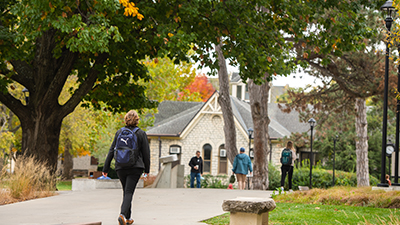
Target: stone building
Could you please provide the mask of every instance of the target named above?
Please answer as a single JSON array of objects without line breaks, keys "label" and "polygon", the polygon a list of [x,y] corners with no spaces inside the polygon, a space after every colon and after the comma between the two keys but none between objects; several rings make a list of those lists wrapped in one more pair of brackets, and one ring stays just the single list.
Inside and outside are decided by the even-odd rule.
[{"label": "stone building", "polygon": [[[224,137],[222,112],[217,100],[219,94],[217,91],[205,102],[187,102],[163,101],[158,108],[159,112],[155,116],[155,121],[154,126],[148,129],[147,134],[150,142],[151,158],[151,174],[157,174],[159,169],[159,157],[165,156],[171,154],[177,154],[179,160],[177,163],[185,165],[185,175],[190,174],[190,168],[188,165],[190,158],[194,156],[196,151],[199,150],[204,161],[204,174],[211,174],[213,175],[224,174],[230,175],[232,167],[226,156],[226,151],[224,147]],[[297,112],[285,113],[281,112],[277,103],[269,103],[269,113],[270,121],[269,128],[271,153],[269,157],[270,162],[276,165],[280,165],[279,160],[283,144],[278,140],[286,136],[290,136],[292,132],[307,132],[310,125],[299,122],[299,116]],[[249,102],[233,96],[237,96],[245,98],[246,94],[232,93],[231,100],[236,128],[237,142],[237,148],[244,147],[246,150],[246,154],[252,155],[252,151],[249,152],[249,139],[248,130],[253,127]],[[298,149],[297,152],[301,158],[300,152],[305,150]],[[236,85],[244,86],[238,82]],[[239,90],[236,86],[233,90]]]}]

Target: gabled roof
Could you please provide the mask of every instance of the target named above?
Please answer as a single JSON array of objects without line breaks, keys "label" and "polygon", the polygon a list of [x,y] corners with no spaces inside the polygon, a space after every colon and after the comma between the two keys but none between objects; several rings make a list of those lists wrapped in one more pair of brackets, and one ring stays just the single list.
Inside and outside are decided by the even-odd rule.
[{"label": "gabled roof", "polygon": [[[201,110],[204,110],[207,104],[211,104],[210,99],[214,99],[219,92],[215,92],[210,98],[206,103],[202,102],[184,102],[164,101],[158,105],[159,113],[155,115],[155,122],[154,126],[148,129],[147,134],[150,136],[164,136],[179,137],[186,129],[190,129],[189,123],[193,123],[194,118],[199,114]],[[284,113],[278,108],[278,104],[274,103],[269,103],[268,108],[270,120],[269,129],[269,134],[271,139],[284,138],[282,137],[289,136],[293,132],[303,132],[307,131],[309,127],[308,124],[299,122],[299,114],[293,110],[291,113]],[[231,96],[233,115],[245,132],[251,127],[254,128],[253,124],[250,107],[249,103],[238,99],[238,98]]]},{"label": "gabled roof", "polygon": [[241,78],[238,72],[233,72],[231,76],[230,82],[236,83],[241,81]]}]

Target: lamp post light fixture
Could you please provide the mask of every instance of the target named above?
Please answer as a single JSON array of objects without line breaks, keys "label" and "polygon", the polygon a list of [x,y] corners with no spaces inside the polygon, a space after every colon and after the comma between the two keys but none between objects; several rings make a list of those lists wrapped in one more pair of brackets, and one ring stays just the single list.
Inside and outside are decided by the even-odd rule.
[{"label": "lamp post light fixture", "polygon": [[311,190],[312,186],[312,171],[313,155],[313,149],[312,145],[313,141],[313,129],[315,125],[316,122],[314,118],[310,118],[312,119],[309,119],[308,123],[310,124],[311,131],[310,148],[310,180],[309,187]]},{"label": "lamp post light fixture", "polygon": [[[251,154],[251,151],[253,151],[253,157],[254,155],[254,150],[251,150],[251,142],[252,136],[254,132],[255,131],[251,128],[248,129],[249,141],[249,147],[248,154],[250,158],[253,158]],[[250,174],[247,174],[248,190],[250,190]]]},{"label": "lamp post light fixture", "polygon": [[25,100],[27,106],[29,103],[29,90],[26,88],[25,87],[22,91],[25,97]]},{"label": "lamp post light fixture", "polygon": [[[385,181],[386,154],[387,136],[387,122],[388,90],[389,68],[389,37],[387,37],[386,44],[385,66],[384,87],[384,98],[383,113],[382,136],[381,160],[381,183],[376,186],[383,187],[388,187],[388,185]],[[390,34],[390,32],[393,20],[391,15],[394,10],[395,12],[395,9],[392,4],[392,1],[386,1],[380,8],[380,10],[385,11],[387,14],[385,21],[388,34]]]}]

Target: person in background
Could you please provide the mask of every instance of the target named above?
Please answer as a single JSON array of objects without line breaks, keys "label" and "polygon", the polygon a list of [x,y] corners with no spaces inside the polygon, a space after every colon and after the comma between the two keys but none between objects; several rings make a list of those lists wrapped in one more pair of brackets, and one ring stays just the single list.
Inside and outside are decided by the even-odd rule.
[{"label": "person in background", "polygon": [[242,146],[240,149],[240,154],[236,155],[234,161],[232,170],[234,174],[236,174],[237,179],[238,183],[238,186],[240,190],[244,190],[245,188],[245,184],[246,176],[248,173],[249,170],[251,175],[253,171],[251,160],[249,156],[245,154],[245,150]]},{"label": "person in background", "polygon": [[196,151],[196,156],[192,157],[190,161],[189,160],[189,165],[191,168],[191,172],[190,177],[191,175],[190,182],[190,187],[193,188],[194,188],[194,180],[196,177],[196,187],[199,188],[201,187],[201,177],[203,173],[203,161],[201,156],[200,155],[200,151]]},{"label": "person in background", "polygon": [[386,177],[386,180],[390,187],[391,185],[390,177],[387,173],[385,177]]},{"label": "person in background", "polygon": [[[287,148],[284,148],[282,152],[282,156],[281,161],[282,163],[281,170],[281,188],[283,192],[284,190],[284,186],[286,175],[287,174],[288,174],[289,190],[289,192],[293,192],[292,187],[292,177],[293,173],[294,163],[297,157],[296,158],[296,153],[294,149],[293,143],[292,141],[288,141],[286,147]],[[282,161],[282,159],[284,156],[283,152],[289,150],[291,150],[288,152],[291,152],[291,159],[289,159],[289,163],[288,164],[284,164]]]},{"label": "person in background", "polygon": [[[133,195],[137,184],[143,172],[145,173],[144,177],[147,177],[150,169],[150,152],[147,135],[143,130],[136,128],[139,121],[139,117],[136,111],[132,110],[125,115],[124,119],[126,126],[124,127],[131,130],[138,129],[135,133],[137,138],[137,145],[139,152],[139,156],[136,162],[129,168],[124,168],[120,167],[116,164],[115,169],[122,185],[123,191],[123,201],[121,205],[121,209],[118,221],[120,225],[133,224],[135,221],[131,217],[131,207]],[[105,161],[104,166],[102,173],[104,177],[107,177],[108,171],[110,167],[111,162],[114,157],[114,149],[116,145],[117,139],[123,128],[120,128],[116,133],[113,141],[109,150],[109,152]]]}]

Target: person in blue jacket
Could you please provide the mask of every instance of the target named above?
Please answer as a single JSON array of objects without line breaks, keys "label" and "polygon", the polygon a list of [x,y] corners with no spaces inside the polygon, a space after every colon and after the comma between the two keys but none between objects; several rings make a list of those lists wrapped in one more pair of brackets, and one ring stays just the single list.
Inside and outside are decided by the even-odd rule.
[{"label": "person in blue jacket", "polygon": [[236,155],[235,160],[234,158],[233,168],[232,170],[234,174],[236,174],[237,179],[239,188],[240,190],[244,190],[245,188],[245,182],[246,176],[248,173],[249,170],[251,175],[253,171],[251,160],[249,156],[245,154],[245,150],[242,146],[240,149],[240,154]]}]

